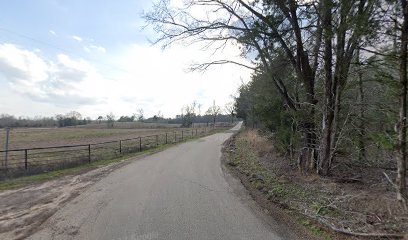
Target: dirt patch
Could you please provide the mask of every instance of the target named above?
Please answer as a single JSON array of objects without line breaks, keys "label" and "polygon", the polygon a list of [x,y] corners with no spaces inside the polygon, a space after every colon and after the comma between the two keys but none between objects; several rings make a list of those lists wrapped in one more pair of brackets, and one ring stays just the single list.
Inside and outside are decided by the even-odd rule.
[{"label": "dirt patch", "polygon": [[[408,215],[402,211],[395,199],[395,195],[386,182],[379,181],[375,182],[370,181],[366,182],[359,179],[334,177],[330,178],[321,178],[315,175],[306,176],[298,173],[295,167],[295,163],[291,164],[285,159],[274,153],[273,146],[269,140],[258,135],[256,131],[245,131],[227,143],[223,152],[227,156],[226,164],[241,180],[244,185],[250,190],[255,200],[266,208],[270,206],[279,206],[292,212],[301,224],[322,238],[329,239],[357,239],[361,238],[370,239],[384,238],[389,239],[401,239],[408,229]],[[343,234],[331,234],[327,236],[324,229],[335,229]]]},{"label": "dirt patch", "polygon": [[114,170],[128,163],[128,162],[121,162],[111,165],[88,171],[82,173],[77,175],[69,175],[53,180],[30,185],[19,189],[0,191],[0,239],[23,239],[37,231],[38,227],[58,210],[63,207],[66,203],[79,195],[84,190]]}]

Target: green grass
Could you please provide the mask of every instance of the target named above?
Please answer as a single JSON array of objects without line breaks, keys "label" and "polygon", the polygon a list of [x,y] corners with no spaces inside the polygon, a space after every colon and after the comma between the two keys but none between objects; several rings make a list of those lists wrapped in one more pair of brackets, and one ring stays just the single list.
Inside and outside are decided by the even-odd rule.
[{"label": "green grass", "polygon": [[340,213],[338,209],[332,207],[317,201],[314,201],[311,206],[316,212],[316,214],[323,216],[326,216],[335,217],[340,215]]},{"label": "green grass", "polygon": [[311,232],[314,235],[320,238],[321,239],[327,240],[331,240],[332,238],[326,231],[314,223],[307,219],[303,218],[299,218],[298,221],[298,222]]},{"label": "green grass", "polygon": [[242,137],[238,137],[236,140],[236,145],[237,151],[232,159],[240,172],[248,176],[255,174],[264,180],[260,183],[259,180],[252,181],[253,186],[258,189],[265,186],[268,190],[268,198],[274,198],[280,201],[287,201],[293,199],[306,198],[310,195],[306,192],[299,186],[295,184],[288,181],[283,181],[266,168],[259,162],[257,154],[253,149],[249,148],[250,144],[248,140]]},{"label": "green grass", "polygon": [[94,161],[90,163],[68,168],[58,170],[54,170],[49,172],[28,176],[19,177],[14,179],[7,180],[0,182],[0,190],[7,190],[14,189],[26,186],[30,184],[37,183],[58,178],[64,176],[77,174],[82,172],[87,171],[112,164],[130,160],[135,157],[143,156],[162,151],[175,145],[194,140],[226,130],[227,129],[217,129],[217,131],[204,135],[195,136],[176,143],[165,144],[144,150],[145,151],[125,154],[121,156],[108,159]]}]

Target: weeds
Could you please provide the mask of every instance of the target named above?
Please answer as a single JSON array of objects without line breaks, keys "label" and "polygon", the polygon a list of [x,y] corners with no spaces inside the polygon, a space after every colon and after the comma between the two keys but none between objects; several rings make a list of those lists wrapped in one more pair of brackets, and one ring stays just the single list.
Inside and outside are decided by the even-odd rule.
[{"label": "weeds", "polygon": [[[261,140],[252,132],[243,132],[235,138],[235,146],[233,151],[229,151],[228,164],[231,166],[236,168],[239,172],[248,176],[250,184],[256,189],[266,194],[266,198],[272,202],[278,203],[285,208],[294,209],[298,209],[297,203],[310,203],[315,211],[323,215],[329,215],[331,216],[337,214],[336,210],[317,200],[308,192],[294,182],[281,178],[275,173],[269,170],[259,161],[259,157],[271,151],[271,147]],[[322,239],[331,239],[329,234],[321,228],[307,219],[306,218],[297,216],[301,224],[307,228],[312,234]]]}]

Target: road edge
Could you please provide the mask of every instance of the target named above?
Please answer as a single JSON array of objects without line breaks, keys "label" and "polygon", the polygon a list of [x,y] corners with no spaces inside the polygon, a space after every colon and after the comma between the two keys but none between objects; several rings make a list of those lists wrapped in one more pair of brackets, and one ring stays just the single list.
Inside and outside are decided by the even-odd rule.
[{"label": "road edge", "polygon": [[[228,146],[242,130],[242,128],[232,134],[222,145],[221,156],[220,162],[224,177],[230,186],[239,197],[245,201],[254,213],[267,223],[275,231],[285,237],[284,239],[293,239],[293,235],[297,236],[297,239],[302,240],[309,240],[324,239],[323,237],[317,236],[308,228],[300,223],[299,224],[299,219],[304,219],[304,216],[291,210],[279,205],[278,203],[274,203],[268,200],[263,193],[250,184],[249,177],[243,174],[233,167],[228,165],[229,158],[227,152]],[[290,232],[291,237],[285,236]],[[237,186],[236,182],[238,182],[240,186]],[[278,223],[278,227],[274,226]]]},{"label": "road edge", "polygon": [[[155,154],[191,141],[196,141],[202,138],[222,132],[226,132],[223,130],[210,133],[202,136],[190,138],[174,144],[163,145],[141,152],[125,155],[111,159],[96,161],[89,165],[81,165],[77,167],[64,169],[27,177],[21,177],[25,179],[19,184],[14,185],[9,188],[1,189],[0,193],[5,195],[12,194],[19,191],[25,191],[36,187],[40,187],[44,184],[56,183],[57,182],[64,184],[68,181],[68,184],[80,185],[83,183],[81,179],[88,182],[85,187],[80,187],[80,191],[77,189],[71,189],[65,200],[58,203],[58,208],[47,212],[46,210],[40,214],[41,218],[37,218],[34,225],[33,223],[23,230],[20,229],[18,233],[15,237],[6,239],[26,239],[42,229],[44,223],[45,223],[59,210],[78,197],[81,193],[109,175],[113,172],[122,168],[128,165],[144,159],[147,157]],[[9,226],[11,231],[3,229],[0,235],[11,234],[16,228]],[[13,181],[20,179],[18,178],[9,181]],[[45,175],[39,178],[38,177],[39,175]]]}]

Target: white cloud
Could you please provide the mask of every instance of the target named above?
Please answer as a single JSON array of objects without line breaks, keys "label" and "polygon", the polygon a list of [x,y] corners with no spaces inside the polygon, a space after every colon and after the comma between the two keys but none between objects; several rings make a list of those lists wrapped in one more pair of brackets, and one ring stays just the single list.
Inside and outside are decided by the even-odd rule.
[{"label": "white cloud", "polygon": [[[234,46],[227,46],[223,53],[218,53],[214,55],[210,52],[202,51],[199,46],[190,46],[188,47],[177,45],[163,51],[158,46],[134,45],[126,49],[126,54],[120,55],[118,65],[125,69],[128,73],[121,76],[120,84],[116,87],[123,97],[124,100],[135,104],[135,109],[142,107],[147,108],[149,114],[154,114],[160,110],[167,116],[174,116],[180,112],[181,107],[191,103],[196,100],[203,105],[204,112],[212,103],[215,99],[217,104],[223,107],[226,103],[232,100],[230,95],[235,93],[242,79],[249,79],[250,71],[234,65],[223,65],[210,67],[207,72],[203,73],[197,72],[186,72],[186,70],[193,61],[198,62],[203,62],[217,59],[226,58],[243,61],[238,56],[239,52]],[[144,103],[140,100],[146,100]],[[143,104],[149,107],[144,107]]]},{"label": "white cloud", "polygon": [[93,50],[97,52],[104,53],[106,53],[106,49],[104,47],[95,45],[88,45],[90,46],[85,46],[83,47],[84,51],[88,52],[89,53]]},{"label": "white cloud", "polygon": [[11,90],[22,95],[35,102],[41,102],[48,103],[59,106],[72,107],[77,107],[83,104],[92,104],[98,101],[96,99],[88,97],[86,92],[80,86],[92,77],[100,77],[95,75],[95,71],[90,64],[83,60],[73,60],[68,56],[61,54],[57,56],[57,61],[53,62],[44,60],[42,56],[38,55],[35,51],[31,51],[20,48],[12,44],[0,44],[0,68],[1,74]]},{"label": "white cloud", "polygon": [[90,48],[97,50],[99,52],[106,53],[106,49],[105,48],[101,46],[91,45]]},{"label": "white cloud", "polygon": [[16,80],[35,82],[39,82],[47,76],[44,71],[47,67],[47,63],[34,52],[18,48],[14,44],[0,44],[0,66],[2,70],[3,74],[7,75],[13,79]]},{"label": "white cloud", "polygon": [[83,40],[84,39],[78,36],[74,35],[72,36],[71,37],[71,38],[79,42],[82,42]]},{"label": "white cloud", "polygon": [[57,36],[56,32],[52,30],[49,30],[49,33],[54,36]]},{"label": "white cloud", "polygon": [[[112,112],[117,116],[135,113],[139,108],[143,108],[148,117],[160,111],[167,117],[172,117],[179,113],[182,107],[195,101],[202,103],[202,114],[212,104],[213,99],[220,107],[231,101],[230,95],[235,93],[242,79],[249,79],[250,71],[234,65],[228,65],[214,66],[204,73],[187,73],[186,69],[193,61],[200,62],[227,57],[238,60],[239,51],[232,46],[227,46],[223,53],[213,55],[209,52],[203,51],[197,46],[188,47],[176,45],[164,51],[157,46],[143,45],[137,44],[125,47],[121,51],[104,55],[105,63],[97,62],[91,63],[83,59],[76,59],[64,54],[58,54],[53,61],[48,60],[39,53],[25,49],[12,44],[0,44],[0,93],[8,89],[7,95],[0,95],[0,102],[16,102],[16,107],[11,109],[0,105],[0,112],[5,112],[17,115],[35,115],[46,113],[50,115],[76,110],[87,116],[95,117]],[[21,103],[25,99],[27,106],[32,106],[28,111]]]}]

